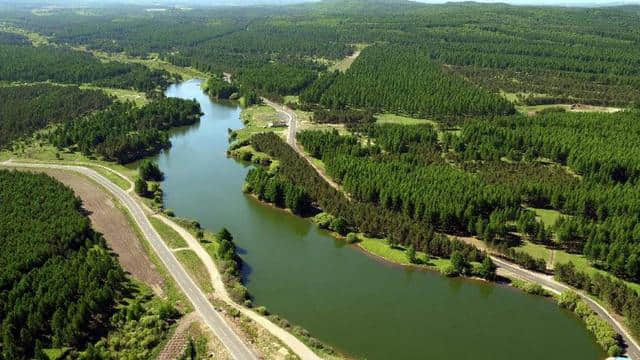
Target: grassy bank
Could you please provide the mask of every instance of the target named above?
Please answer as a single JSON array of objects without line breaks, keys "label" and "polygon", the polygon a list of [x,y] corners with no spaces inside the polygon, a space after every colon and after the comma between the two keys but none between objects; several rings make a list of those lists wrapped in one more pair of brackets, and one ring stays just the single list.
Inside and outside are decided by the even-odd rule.
[{"label": "grassy bank", "polygon": [[50,130],[45,129],[38,132],[31,138],[15,141],[14,140],[12,148],[0,150],[0,161],[12,159],[17,162],[27,162],[32,161],[65,165],[82,165],[90,167],[106,177],[124,190],[128,189],[130,185],[127,181],[116,174],[101,167],[102,166],[112,169],[125,176],[132,181],[137,177],[137,162],[125,165],[104,161],[92,156],[83,155],[82,153],[68,150],[59,150],[41,138]]},{"label": "grassy bank", "polygon": [[116,202],[118,207],[123,211],[136,234],[146,253],[162,277],[163,279],[163,292],[169,302],[181,310],[184,314],[192,312],[194,310],[190,302],[164,266],[164,265],[141,232],[139,228],[128,211],[118,202]]},{"label": "grassy bank", "polygon": [[152,225],[161,237],[165,242],[171,249],[184,248],[188,247],[186,242],[177,232],[167,225],[161,220],[151,216],[152,217],[148,217]]},{"label": "grassy bank", "polygon": [[232,140],[239,142],[247,140],[255,133],[270,131],[281,133],[284,133],[285,127],[270,127],[270,124],[281,122],[285,120],[276,110],[266,105],[255,105],[250,107],[243,109],[241,115],[241,119],[244,125],[244,128],[235,130],[230,134]]},{"label": "grassy bank", "polygon": [[174,251],[174,254],[179,261],[184,265],[187,271],[195,281],[202,291],[206,294],[210,294],[214,292],[211,278],[204,265],[194,251],[186,249]]},{"label": "grassy bank", "polygon": [[[559,249],[551,249],[543,245],[525,241],[524,244],[516,248],[519,251],[524,252],[537,258],[541,258],[547,261],[548,267],[554,268],[558,264],[565,264],[571,262],[575,265],[577,270],[592,275],[598,274],[612,278],[615,278],[609,273],[594,266],[594,264],[582,254],[568,253],[567,251]],[[640,284],[616,278],[630,287],[640,293]]]}]

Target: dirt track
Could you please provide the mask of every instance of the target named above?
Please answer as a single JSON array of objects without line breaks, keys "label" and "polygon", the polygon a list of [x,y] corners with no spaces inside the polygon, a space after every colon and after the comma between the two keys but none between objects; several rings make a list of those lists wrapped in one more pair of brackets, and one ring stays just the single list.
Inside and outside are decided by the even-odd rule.
[{"label": "dirt track", "polygon": [[150,286],[158,295],[162,296],[162,279],[155,266],[150,260],[144,250],[125,215],[115,205],[110,197],[103,191],[99,190],[96,184],[76,173],[59,170],[48,169],[38,171],[46,173],[68,186],[82,199],[84,209],[88,211],[92,226],[97,231],[102,233],[109,247],[116,255],[123,269],[136,279]]}]

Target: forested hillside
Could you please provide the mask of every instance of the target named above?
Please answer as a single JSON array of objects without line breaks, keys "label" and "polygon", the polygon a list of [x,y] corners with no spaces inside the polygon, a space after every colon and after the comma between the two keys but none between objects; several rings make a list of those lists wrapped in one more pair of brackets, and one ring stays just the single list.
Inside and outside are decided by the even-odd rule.
[{"label": "forested hillside", "polygon": [[[354,52],[355,44],[386,44],[420,49],[423,56],[445,67],[447,72],[462,75],[471,81],[493,92],[501,90],[511,93],[533,94],[532,102],[550,102],[602,104],[623,106],[640,98],[640,51],[638,45],[640,38],[635,25],[640,21],[637,7],[579,8],[518,7],[499,4],[479,4],[469,3],[434,5],[406,2],[346,0],[342,1],[328,1],[270,9],[266,7],[201,9],[197,12],[176,10],[162,13],[148,13],[139,8],[103,9],[93,16],[84,16],[67,9],[60,9],[45,17],[17,11],[6,16],[10,24],[48,35],[54,43],[80,45],[115,53],[123,51],[134,56],[146,56],[157,53],[163,58],[181,66],[193,66],[205,71],[237,73],[244,68],[258,68],[272,62],[282,63],[313,59],[322,64],[339,59]],[[410,77],[415,69],[410,69],[402,77]]]},{"label": "forested hillside", "polygon": [[44,350],[49,349],[73,359],[98,359],[151,358],[154,350],[167,335],[178,313],[171,304],[151,295],[141,286],[129,280],[115,258],[110,253],[101,235],[93,231],[79,200],[71,190],[47,175],[0,170],[0,266],[3,270],[0,274],[0,357],[4,359],[48,359]]},{"label": "forested hillside", "polygon": [[50,124],[59,123],[79,117],[94,111],[103,109],[112,103],[112,99],[102,91],[92,90],[82,90],[74,86],[57,86],[45,84],[35,85],[0,87],[0,148],[6,147],[15,139],[31,135],[35,131],[43,128]]},{"label": "forested hillside", "polygon": [[544,157],[572,168],[581,174],[603,183],[636,183],[640,176],[640,149],[636,144],[640,134],[639,113],[629,111],[614,114],[588,113],[550,113],[531,117],[521,116],[510,118],[498,118],[493,121],[473,121],[464,126],[462,136],[454,145],[463,155],[464,159],[475,159],[494,160],[509,154],[517,160],[524,155],[531,157]]},{"label": "forested hillside", "polygon": [[430,61],[427,50],[423,48],[375,45],[365,49],[343,76],[339,76],[321,97],[320,101],[323,105],[333,108],[339,108],[348,105],[375,110],[409,114],[418,117],[427,117],[441,115],[455,115],[510,114],[515,112],[513,105],[502,97],[484,90],[457,76],[445,73],[438,64]]},{"label": "forested hillside", "polygon": [[165,71],[157,70],[151,70],[142,65],[111,62],[102,62],[89,53],[51,46],[44,46],[36,47],[29,45],[0,45],[0,81],[40,82],[49,81],[70,84],[82,84],[87,83],[107,87],[131,89],[149,93],[154,93],[156,89],[163,88],[167,86],[169,75]]},{"label": "forested hillside", "polygon": [[337,132],[303,132],[298,135],[301,145],[314,156],[323,160],[329,175],[341,184],[350,195],[360,201],[373,204],[405,216],[418,222],[424,222],[443,233],[477,233],[477,226],[490,222],[494,225],[505,226],[496,218],[505,217],[502,221],[516,213],[520,200],[510,192],[487,183],[476,177],[450,166],[442,161],[434,130],[430,126],[372,125],[366,132],[376,145],[363,147],[355,137],[340,136]]},{"label": "forested hillside", "polygon": [[0,312],[2,340],[0,346],[2,357],[6,359],[31,358],[45,347],[82,347],[95,336],[106,330],[110,316],[126,285],[124,272],[106,250],[103,239],[91,229],[89,219],[81,212],[79,199],[75,197],[72,191],[48,176],[0,170],[0,266],[3,270],[0,274]]},{"label": "forested hillside", "polygon": [[[552,246],[551,230],[555,231],[555,244],[569,251],[582,253],[605,269],[625,279],[640,282],[640,243],[638,219],[640,215],[640,192],[637,167],[638,112],[631,111],[615,114],[584,114],[554,113],[528,117],[504,117],[487,120],[473,120],[464,125],[460,135],[447,134],[441,147],[429,126],[369,125],[354,128],[369,139],[365,144],[351,136],[340,136],[337,132],[305,131],[297,136],[307,152],[323,161],[327,171],[355,199],[376,204],[427,224],[445,233],[471,233],[488,241],[511,245],[518,244],[511,239],[509,221],[518,221],[518,230],[534,242]],[[533,217],[520,209],[521,205],[554,209],[573,217],[562,218],[550,229],[531,221]]]},{"label": "forested hillside", "polygon": [[156,154],[161,150],[171,146],[167,130],[175,127],[194,124],[198,120],[201,114],[199,105],[196,101],[173,98],[164,98],[152,102],[139,108],[129,102],[117,102],[106,110],[67,122],[53,131],[49,136],[50,140],[56,147],[61,148],[74,146],[85,154],[97,154],[109,161],[116,161],[120,163],[128,163],[144,157]]},{"label": "forested hillside", "polygon": [[[640,133],[637,110],[613,114],[587,114],[553,113],[530,117],[500,118],[484,121],[476,120],[463,126],[460,137],[454,136],[448,137],[446,142],[458,155],[470,171],[476,172],[492,183],[501,184],[521,196],[523,202],[533,206],[551,208],[574,216],[558,221],[554,227],[558,243],[570,251],[581,252],[604,268],[622,277],[638,282],[640,278],[640,227],[638,220],[640,213],[640,191],[637,138]],[[559,166],[548,164],[549,159]],[[506,157],[510,163],[499,160]],[[562,169],[566,165],[570,170]]]},{"label": "forested hillside", "polygon": [[26,45],[30,44],[29,40],[25,37],[21,35],[13,33],[0,31],[0,44],[7,45]]},{"label": "forested hillside", "polygon": [[317,67],[310,63],[299,63],[297,64],[269,64],[258,67],[249,67],[239,72],[237,78],[242,87],[249,89],[253,89],[267,95],[278,95],[297,94],[315,80]]}]

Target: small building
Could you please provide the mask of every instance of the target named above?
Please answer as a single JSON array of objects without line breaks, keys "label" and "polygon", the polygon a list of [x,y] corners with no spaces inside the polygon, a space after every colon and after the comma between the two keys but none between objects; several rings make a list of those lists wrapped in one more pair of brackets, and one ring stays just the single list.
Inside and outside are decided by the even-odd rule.
[{"label": "small building", "polygon": [[269,122],[267,125],[268,128],[281,127],[285,127],[287,126],[287,122],[286,121],[278,120],[277,121]]}]

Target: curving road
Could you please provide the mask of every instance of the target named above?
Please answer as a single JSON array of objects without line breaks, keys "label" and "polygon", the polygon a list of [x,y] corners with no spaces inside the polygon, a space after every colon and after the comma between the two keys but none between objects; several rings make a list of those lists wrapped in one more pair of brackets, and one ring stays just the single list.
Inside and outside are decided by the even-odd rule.
[{"label": "curving road", "polygon": [[8,160],[1,164],[7,166],[33,168],[46,168],[73,171],[83,174],[101,185],[114,195],[128,210],[144,236],[150,244],[167,269],[196,309],[201,315],[204,321],[225,346],[233,357],[238,360],[258,360],[257,356],[242,340],[216,311],[207,298],[190,277],[171,251],[152,226],[139,203],[126,192],[106,178],[93,170],[82,166],[46,164],[26,163],[18,163]]},{"label": "curving road", "polygon": [[287,142],[300,156],[308,162],[311,167],[315,169],[318,174],[332,187],[345,195],[350,200],[349,195],[345,193],[339,184],[338,184],[321,169],[313,162],[309,155],[304,152],[299,146],[297,142],[296,136],[298,123],[296,115],[291,109],[283,105],[275,103],[265,98],[261,98],[264,103],[272,108],[288,117]]},{"label": "curving road", "polygon": [[548,275],[533,272],[522,268],[514,264],[497,257],[492,256],[493,261],[502,272],[532,283],[536,283],[542,286],[548,290],[557,294],[571,290],[577,292],[588,306],[612,326],[617,333],[621,335],[627,346],[627,355],[634,360],[640,360],[640,348],[637,343],[626,330],[624,326],[617,321],[607,310],[594,300],[581,291],[576,291],[568,286],[557,281]]}]

